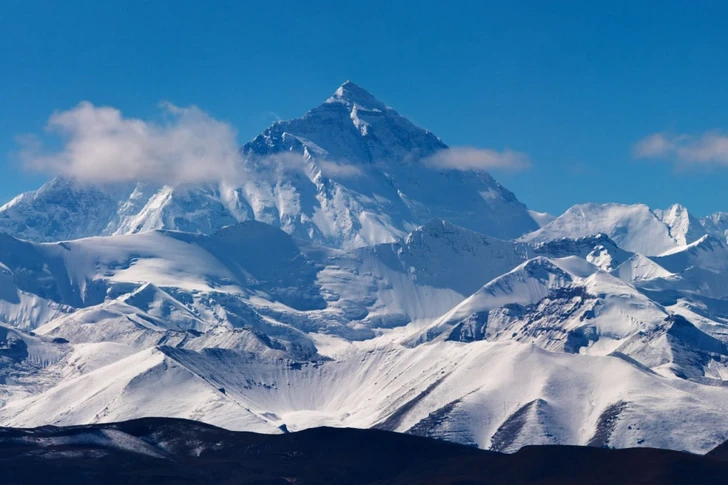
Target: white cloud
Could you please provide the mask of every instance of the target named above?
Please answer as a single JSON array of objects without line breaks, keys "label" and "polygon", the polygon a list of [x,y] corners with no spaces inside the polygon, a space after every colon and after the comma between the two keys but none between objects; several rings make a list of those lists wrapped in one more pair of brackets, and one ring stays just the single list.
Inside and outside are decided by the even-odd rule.
[{"label": "white cloud", "polygon": [[326,177],[339,178],[350,178],[363,176],[365,174],[360,167],[350,164],[339,163],[323,160],[319,160],[318,164],[322,172]]},{"label": "white cloud", "polygon": [[522,170],[527,168],[531,165],[529,157],[526,154],[506,149],[507,150],[500,151],[489,149],[482,149],[471,147],[453,147],[440,151],[431,156],[424,159],[423,164],[437,168],[457,170],[490,170],[494,169],[507,170]]},{"label": "white cloud", "polygon": [[718,131],[710,131],[699,135],[655,133],[637,142],[633,148],[633,153],[636,158],[652,158],[673,161],[682,166],[728,166],[728,136]]},{"label": "white cloud", "polygon": [[[272,175],[279,173],[294,172],[302,172],[306,173],[310,170],[307,165],[307,158],[300,153],[291,151],[277,153],[263,156],[250,156],[246,161],[246,170],[250,170],[255,171],[260,174],[261,170]],[[353,164],[337,162],[323,159],[316,159],[315,164],[324,176],[336,179],[364,176],[364,171],[359,167]]]},{"label": "white cloud", "polygon": [[146,181],[168,183],[187,183],[225,180],[237,175],[240,162],[235,130],[227,123],[216,120],[196,107],[181,108],[169,103],[163,103],[162,107],[167,115],[165,123],[157,123],[131,118],[125,118],[120,111],[112,107],[97,107],[87,101],[69,110],[53,113],[46,126],[48,132],[61,136],[62,144],[59,150],[46,150],[39,137],[27,136],[18,139],[21,145],[20,160],[27,169],[55,175],[63,175],[90,182]]},{"label": "white cloud", "polygon": [[640,158],[658,157],[668,153],[673,149],[672,144],[668,138],[663,133],[655,133],[637,142],[633,147],[633,153],[635,157]]},{"label": "white cloud", "polygon": [[273,174],[278,173],[283,173],[291,171],[305,171],[306,167],[306,161],[300,153],[291,151],[284,151],[263,156],[250,154],[245,161],[245,170],[258,172],[263,171]]}]

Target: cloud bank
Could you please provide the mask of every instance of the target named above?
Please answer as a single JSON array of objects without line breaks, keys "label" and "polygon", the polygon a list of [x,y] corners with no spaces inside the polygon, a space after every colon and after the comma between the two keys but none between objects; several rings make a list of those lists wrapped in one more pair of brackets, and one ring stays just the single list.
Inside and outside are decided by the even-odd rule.
[{"label": "cloud bank", "polygon": [[728,136],[718,131],[710,131],[700,135],[657,133],[651,135],[637,142],[633,147],[633,155],[640,159],[651,158],[671,161],[683,167],[694,166],[710,167],[717,166],[728,166]]},{"label": "cloud bank", "polygon": [[500,151],[489,149],[482,149],[464,146],[466,147],[453,147],[439,151],[433,155],[424,159],[423,164],[435,168],[466,171],[471,170],[481,171],[492,170],[523,170],[531,166],[530,158],[526,154],[509,150]]},{"label": "cloud bank", "polygon": [[88,102],[82,102],[72,109],[54,113],[47,122],[46,131],[60,136],[62,143],[58,150],[48,150],[37,136],[26,136],[19,139],[21,146],[19,156],[24,167],[33,171],[70,177],[89,182],[108,182],[141,181],[169,183],[187,183],[220,181],[236,176],[240,162],[235,130],[227,123],[218,121],[194,106],[183,108],[165,102],[161,106],[165,113],[165,122],[159,123],[124,117],[120,111],[111,107],[97,107]]}]

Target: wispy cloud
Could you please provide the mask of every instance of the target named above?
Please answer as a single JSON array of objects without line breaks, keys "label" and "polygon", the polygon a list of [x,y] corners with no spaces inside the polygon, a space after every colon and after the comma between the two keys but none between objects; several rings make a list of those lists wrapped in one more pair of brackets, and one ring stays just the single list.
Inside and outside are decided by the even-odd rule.
[{"label": "wispy cloud", "polygon": [[335,179],[351,178],[365,176],[364,172],[361,167],[349,163],[337,162],[324,159],[316,159],[313,164],[309,165],[309,158],[297,152],[286,151],[262,156],[250,155],[244,162],[244,169],[247,173],[253,170],[258,176],[273,175],[272,179],[277,179],[280,174],[295,172],[302,172],[310,175],[314,175],[310,171],[318,168],[323,176]]},{"label": "wispy cloud", "polygon": [[453,147],[439,151],[433,155],[422,160],[425,165],[437,168],[466,171],[471,170],[523,170],[531,166],[530,159],[526,154],[506,149],[502,151],[469,147]]},{"label": "wispy cloud", "polygon": [[718,131],[710,131],[699,135],[660,133],[653,134],[637,142],[633,147],[633,156],[641,159],[650,158],[671,161],[683,167],[692,166],[710,167],[715,166],[728,166],[728,135]]},{"label": "wispy cloud", "polygon": [[363,170],[359,167],[355,165],[344,163],[338,163],[324,160],[320,160],[318,164],[324,176],[334,178],[350,178],[359,177],[364,175]]},{"label": "wispy cloud", "polygon": [[46,129],[50,133],[59,135],[62,142],[59,149],[47,149],[38,136],[27,135],[20,138],[20,160],[27,169],[54,175],[63,175],[90,182],[146,181],[169,183],[185,183],[218,181],[235,176],[240,164],[235,130],[227,123],[215,119],[194,106],[182,108],[166,102],[160,105],[167,115],[165,122],[159,123],[124,117],[120,111],[112,107],[98,107],[88,102],[82,102],[71,110],[56,112],[49,118]]}]

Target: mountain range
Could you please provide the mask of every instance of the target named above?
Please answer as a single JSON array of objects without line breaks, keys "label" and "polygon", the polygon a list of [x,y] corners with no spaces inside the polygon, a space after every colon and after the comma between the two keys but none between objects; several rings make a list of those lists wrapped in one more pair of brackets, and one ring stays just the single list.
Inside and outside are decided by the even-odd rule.
[{"label": "mountain range", "polygon": [[369,429],[318,428],[280,435],[234,432],[193,421],[165,418],[144,418],[125,422],[67,427],[48,426],[30,429],[0,428],[0,459],[4,481],[12,483],[47,483],[62,475],[65,481],[80,484],[172,483],[177,484],[193,483],[318,484],[448,484],[481,483],[511,485],[533,484],[548,485],[607,485],[615,483],[704,484],[723,484],[728,467],[726,460],[727,445],[722,445],[704,455],[646,448],[617,450],[568,446],[530,446],[509,455],[420,437]]},{"label": "mountain range", "polygon": [[432,133],[416,126],[352,82],[347,82],[322,104],[295,120],[277,122],[240,149],[241,183],[167,185],[144,183],[94,184],[58,177],[0,207],[0,426],[91,425],[150,416],[194,419],[229,429],[277,434],[321,426],[374,428],[436,438],[506,453],[534,444],[571,444],[621,448],[641,446],[705,453],[728,438],[728,217],[723,212],[699,219],[678,203],[662,211],[642,205],[581,204],[556,217],[530,210],[486,172],[434,166],[426,161],[451,149]]}]

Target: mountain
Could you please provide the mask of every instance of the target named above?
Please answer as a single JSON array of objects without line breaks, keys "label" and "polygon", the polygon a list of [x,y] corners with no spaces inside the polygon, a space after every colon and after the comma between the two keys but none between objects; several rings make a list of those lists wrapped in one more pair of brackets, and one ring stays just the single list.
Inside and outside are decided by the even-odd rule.
[{"label": "mountain", "polygon": [[675,204],[665,210],[655,210],[654,213],[658,218],[668,226],[670,235],[678,244],[682,246],[690,244],[705,236],[706,232],[700,220],[692,215],[685,207],[679,204]]},{"label": "mountain", "polygon": [[[429,326],[410,342],[414,345],[439,339],[469,342],[478,340],[499,341],[504,340],[531,343],[550,351],[596,355],[617,355],[663,374],[721,379],[728,360],[728,347],[720,340],[699,329],[682,316],[674,315],[632,286],[576,257],[553,259],[538,257],[493,280]],[[655,263],[647,263],[644,256],[636,255],[615,270],[618,275],[639,280],[672,276]]]},{"label": "mountain", "polygon": [[110,424],[62,428],[0,429],[1,464],[6,481],[21,483],[44,483],[60,476],[73,483],[255,483],[262,484],[295,483],[317,484],[330,483],[379,483],[402,484],[420,483],[565,484],[650,483],[668,484],[721,483],[728,469],[723,459],[725,445],[703,456],[652,449],[609,450],[591,447],[539,446],[526,448],[512,455],[484,451],[434,440],[375,430],[321,428],[275,436],[234,432],[192,421],[160,418],[148,418]]},{"label": "mountain", "polygon": [[395,241],[432,218],[439,218],[470,229],[507,240],[538,228],[538,224],[516,197],[485,172],[436,169],[423,163],[423,159],[448,148],[437,136],[415,125],[353,83],[347,81],[327,100],[298,119],[277,122],[241,148],[240,183],[231,183],[165,186],[146,183],[92,185],[64,178],[53,179],[38,190],[20,195],[0,208],[0,230],[23,239],[42,242],[74,239],[102,235],[122,235],[157,229],[165,229],[207,234],[240,221],[257,220],[276,226],[296,237],[332,247],[349,248]]},{"label": "mountain", "polygon": [[539,229],[522,237],[523,242],[544,242],[562,238],[575,238],[594,235],[602,233],[608,235],[617,245],[626,250],[650,256],[659,254],[694,241],[704,233],[699,222],[680,206],[676,205],[666,211],[653,211],[645,205],[601,204],[590,203],[577,205],[569,209],[563,214]]},{"label": "mountain", "polygon": [[[647,266],[604,235],[534,244],[497,239],[433,219],[398,242],[345,250],[317,246],[264,223],[247,221],[208,235],[163,230],[54,243],[31,243],[4,235],[0,241],[0,261],[5,272],[5,299],[18,302],[7,307],[2,369],[0,424],[19,427],[97,423],[146,416],[192,418],[227,428],[272,433],[321,426],[376,427],[512,452],[527,444],[597,444],[616,447],[643,445],[703,452],[728,438],[728,423],[722,411],[728,391],[717,385],[728,372],[720,307],[709,302],[685,274],[701,264],[712,265],[706,243],[696,244],[683,272],[625,270]],[[675,275],[683,280],[668,287],[674,301],[668,307],[661,290],[655,281]],[[526,384],[515,376],[529,375]],[[675,405],[685,413],[675,417]],[[669,426],[671,434],[657,432]]]},{"label": "mountain", "polygon": [[539,226],[542,227],[555,219],[554,215],[544,212],[540,212],[529,210],[529,213]]},{"label": "mountain", "polygon": [[728,240],[728,213],[724,212],[717,212],[707,217],[701,219],[700,222],[708,233],[716,237]]},{"label": "mountain", "polygon": [[686,246],[666,252],[659,256],[654,258],[655,261],[670,271],[675,272],[685,271],[691,267],[700,267],[718,272],[725,272],[728,268],[728,247],[724,241],[707,235],[705,235],[698,240]]},{"label": "mountain", "polygon": [[484,339],[488,326],[488,312],[508,305],[519,306],[532,304],[540,301],[554,289],[564,287],[573,281],[574,276],[547,258],[537,257],[518,266],[509,272],[494,279],[432,324],[416,342],[429,341],[447,332],[448,339],[459,340],[473,340]]}]

